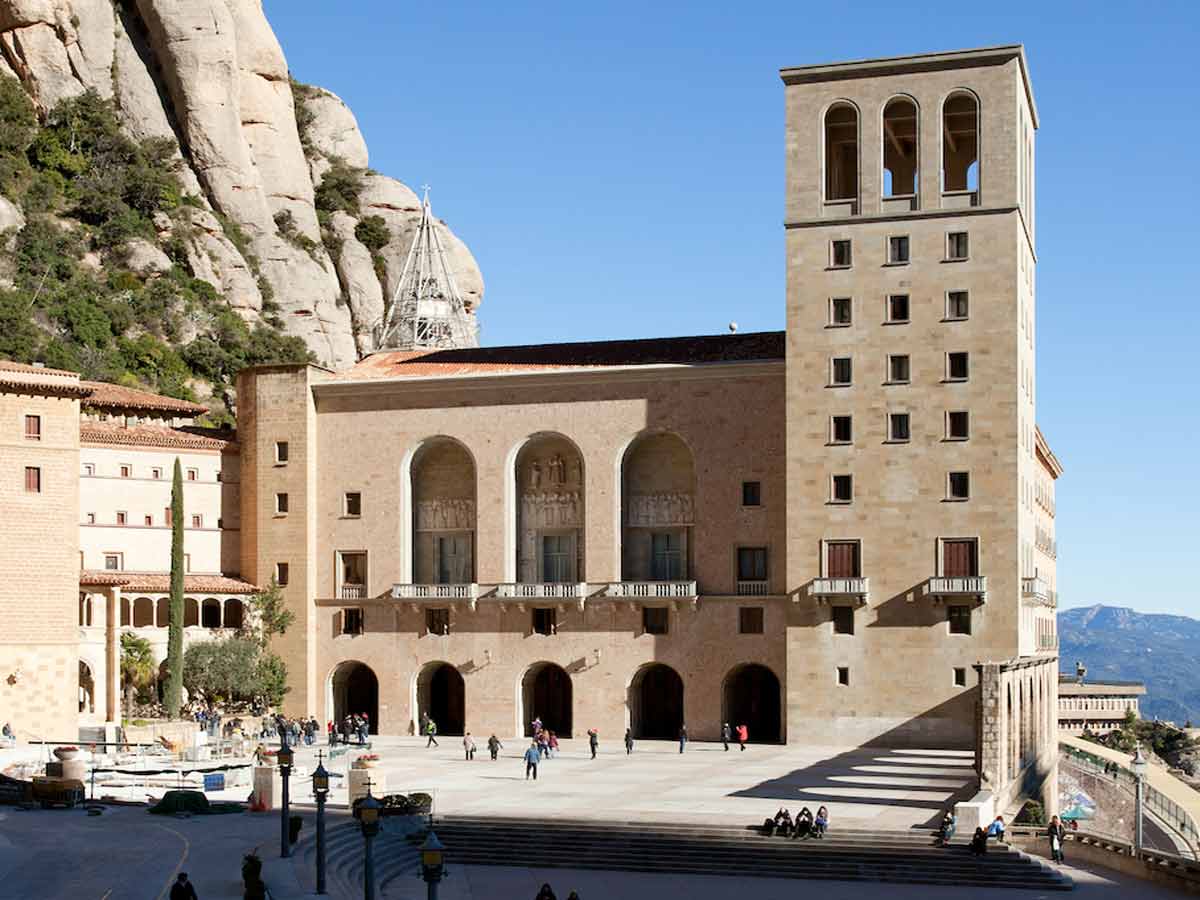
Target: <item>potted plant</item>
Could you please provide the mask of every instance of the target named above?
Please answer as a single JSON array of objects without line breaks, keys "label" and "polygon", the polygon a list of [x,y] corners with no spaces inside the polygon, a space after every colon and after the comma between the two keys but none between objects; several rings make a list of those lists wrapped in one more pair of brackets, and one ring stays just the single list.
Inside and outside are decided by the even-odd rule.
[{"label": "potted plant", "polygon": [[360,769],[368,769],[373,768],[380,758],[378,754],[370,753],[365,753],[357,756],[353,763],[354,767]]},{"label": "potted plant", "polygon": [[59,746],[53,750],[54,755],[61,761],[65,762],[76,759],[80,752],[77,746]]}]

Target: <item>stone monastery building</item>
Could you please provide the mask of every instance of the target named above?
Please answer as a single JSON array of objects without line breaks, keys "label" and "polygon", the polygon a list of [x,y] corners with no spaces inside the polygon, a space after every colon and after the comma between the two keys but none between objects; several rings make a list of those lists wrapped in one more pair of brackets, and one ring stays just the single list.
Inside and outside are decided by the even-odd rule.
[{"label": "stone monastery building", "polygon": [[[52,580],[67,602],[51,635],[30,624],[0,634],[0,680],[21,660],[23,680],[0,684],[0,719],[52,700],[74,679],[77,654],[103,683],[120,628],[159,629],[161,581],[130,571],[142,552],[166,562],[156,531],[166,505],[153,473],[188,455],[191,560],[196,633],[236,626],[244,593],[275,578],[298,618],[277,646],[291,667],[288,712],[326,719],[367,711],[374,731],[411,734],[430,715],[443,733],[524,734],[535,715],[559,733],[674,737],[685,721],[693,738],[716,738],[722,723],[748,724],[751,740],[975,747],[981,782],[1003,800],[1046,780],[1055,759],[1057,678],[1054,483],[1062,470],[1036,425],[1034,141],[1038,120],[1022,48],[1006,47],[784,69],[786,331],[758,334],[376,353],[343,373],[312,366],[258,367],[238,378],[238,437],[165,438],[147,424],[95,422],[96,403],[70,373],[26,372],[0,394],[6,424],[0,437],[13,522],[48,517],[37,534],[72,534],[66,546],[38,546],[37,570],[0,588],[5,623]],[[18,489],[21,467],[45,465],[40,497]],[[36,442],[20,429],[29,414],[57,423]],[[5,545],[5,571],[27,571],[29,554]],[[115,710],[112,687],[86,715]],[[146,483],[121,484],[126,457]],[[76,594],[85,599],[78,637],[72,629]]]}]

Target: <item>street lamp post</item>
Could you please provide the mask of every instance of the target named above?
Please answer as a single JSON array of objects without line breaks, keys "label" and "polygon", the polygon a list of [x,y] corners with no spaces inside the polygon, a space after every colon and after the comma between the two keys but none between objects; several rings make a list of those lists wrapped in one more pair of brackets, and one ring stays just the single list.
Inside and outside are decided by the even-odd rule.
[{"label": "street lamp post", "polygon": [[281,858],[290,858],[289,821],[289,778],[295,755],[287,743],[286,732],[283,732],[281,747],[277,754],[277,762],[280,768],[281,780]]},{"label": "street lamp post", "polygon": [[370,781],[367,785],[368,794],[358,803],[358,815],[364,838],[364,900],[375,900],[375,879],[374,864],[372,852],[372,842],[379,830],[380,803],[370,794]]},{"label": "street lamp post", "polygon": [[323,767],[322,752],[318,751],[318,765],[314,771],[312,778],[313,790],[317,802],[316,825],[316,894],[321,895],[326,894],[325,821],[325,804],[329,788],[329,772]]},{"label": "street lamp post", "polygon": [[437,900],[438,892],[438,885],[444,876],[444,847],[431,828],[420,850],[421,854],[422,876],[427,884],[427,894],[428,900]]},{"label": "street lamp post", "polygon": [[1142,751],[1140,743],[1138,743],[1134,756],[1130,759],[1130,766],[1135,778],[1135,816],[1134,843],[1135,851],[1140,853],[1142,849],[1144,836],[1143,831],[1144,787],[1145,778],[1148,770],[1148,762]]}]

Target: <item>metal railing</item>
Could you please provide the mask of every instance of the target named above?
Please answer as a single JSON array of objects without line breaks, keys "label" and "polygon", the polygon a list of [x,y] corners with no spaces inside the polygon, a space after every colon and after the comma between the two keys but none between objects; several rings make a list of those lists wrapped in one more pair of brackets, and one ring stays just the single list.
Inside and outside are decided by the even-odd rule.
[{"label": "metal railing", "polygon": [[697,595],[697,586],[695,581],[625,581],[606,584],[605,597],[622,598],[691,598]]},{"label": "metal railing", "polygon": [[394,584],[392,590],[392,599],[421,600],[476,600],[479,593],[479,586],[475,582],[465,584]]}]

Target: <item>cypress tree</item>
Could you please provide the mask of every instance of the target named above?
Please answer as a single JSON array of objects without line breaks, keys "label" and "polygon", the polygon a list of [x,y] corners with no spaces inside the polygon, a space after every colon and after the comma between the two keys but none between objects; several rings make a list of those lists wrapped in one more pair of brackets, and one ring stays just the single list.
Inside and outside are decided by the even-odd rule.
[{"label": "cypress tree", "polygon": [[170,718],[178,718],[182,701],[183,675],[184,576],[184,516],[182,471],[180,461],[177,456],[174,465],[171,506],[172,522],[168,650],[168,678],[165,694],[165,702]]}]

